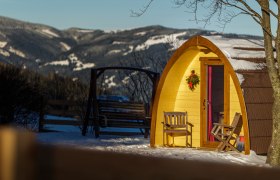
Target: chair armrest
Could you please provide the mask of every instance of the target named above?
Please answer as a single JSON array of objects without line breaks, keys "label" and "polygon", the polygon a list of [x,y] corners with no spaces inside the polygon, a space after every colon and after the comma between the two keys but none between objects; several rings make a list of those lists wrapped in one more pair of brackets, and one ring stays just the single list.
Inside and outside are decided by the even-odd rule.
[{"label": "chair armrest", "polygon": [[169,124],[162,122],[161,122],[165,127],[178,128],[186,128],[187,126],[188,125],[192,127],[193,127],[195,126],[191,123],[187,122],[187,125],[183,125],[179,126],[181,125],[175,126],[177,125],[172,126]]},{"label": "chair armrest", "polygon": [[213,123],[214,126],[220,126],[226,128],[234,128],[232,126],[225,124],[217,123]]},{"label": "chair armrest", "polygon": [[193,127],[195,126],[191,123],[187,122],[188,125],[192,127]]},{"label": "chair armrest", "polygon": [[170,125],[163,122],[160,122],[164,125],[162,126],[168,127],[172,127]]}]

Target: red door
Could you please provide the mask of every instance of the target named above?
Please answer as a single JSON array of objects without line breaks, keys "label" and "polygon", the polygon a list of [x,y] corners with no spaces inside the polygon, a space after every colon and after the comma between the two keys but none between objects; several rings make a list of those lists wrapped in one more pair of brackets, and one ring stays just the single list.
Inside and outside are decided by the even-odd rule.
[{"label": "red door", "polygon": [[224,94],[225,90],[224,89],[225,85],[224,84],[225,80],[224,75],[224,68],[223,64],[207,62],[203,62],[201,69],[201,97],[202,102],[201,111],[201,143],[202,147],[210,147],[218,145],[214,138],[211,134],[212,126],[213,128],[213,123],[222,123],[221,121],[223,120],[225,104],[224,103]]}]

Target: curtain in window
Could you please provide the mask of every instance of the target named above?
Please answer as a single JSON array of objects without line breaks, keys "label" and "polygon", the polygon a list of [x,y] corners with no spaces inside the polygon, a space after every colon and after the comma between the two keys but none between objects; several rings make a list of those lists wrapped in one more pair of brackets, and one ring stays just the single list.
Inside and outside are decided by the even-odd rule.
[{"label": "curtain in window", "polygon": [[213,140],[214,142],[214,137],[211,133],[211,132],[213,125],[213,121],[212,104],[212,75],[213,71],[212,66],[208,66],[208,95],[207,94],[208,100],[208,130],[207,128],[208,141],[212,142]]}]

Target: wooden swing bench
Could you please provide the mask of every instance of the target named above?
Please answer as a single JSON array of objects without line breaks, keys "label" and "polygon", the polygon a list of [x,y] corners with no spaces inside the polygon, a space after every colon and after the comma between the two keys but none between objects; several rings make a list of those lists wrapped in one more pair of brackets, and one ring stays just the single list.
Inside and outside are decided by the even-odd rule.
[{"label": "wooden swing bench", "polygon": [[[98,101],[97,106],[98,111],[97,112],[97,116],[93,117],[93,122],[95,130],[95,135],[97,138],[101,134],[107,134],[128,135],[137,134],[137,132],[131,132],[101,131],[100,128],[112,127],[115,128],[136,128],[140,129],[143,134],[146,139],[149,133],[150,126],[149,107],[143,103],[131,102],[126,102],[104,101]],[[144,132],[142,132],[143,128]]]},{"label": "wooden swing bench", "polygon": [[101,74],[108,70],[124,70],[140,72],[145,74],[149,78],[152,83],[153,87],[152,94],[150,101],[152,106],[155,95],[156,90],[159,80],[160,74],[156,72],[149,71],[149,70],[132,67],[103,67],[91,69],[91,77],[87,108],[83,124],[82,135],[85,136],[88,130],[88,126],[93,122],[95,137],[99,137],[100,134],[104,134],[107,132],[102,132],[103,128],[100,130],[101,127],[131,128],[139,128],[140,130],[144,129],[144,137],[147,138],[149,133],[151,117],[151,114],[148,107],[142,103],[128,102],[106,102],[98,101],[97,94],[97,81]]}]

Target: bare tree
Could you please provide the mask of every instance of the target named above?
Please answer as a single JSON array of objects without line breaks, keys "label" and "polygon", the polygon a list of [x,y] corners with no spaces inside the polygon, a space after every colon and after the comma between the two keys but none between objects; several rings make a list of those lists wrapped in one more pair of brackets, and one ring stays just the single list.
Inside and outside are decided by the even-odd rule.
[{"label": "bare tree", "polygon": [[[228,23],[230,23],[233,18],[239,15],[246,15],[251,17],[253,21],[257,23],[262,30],[264,39],[264,44],[266,59],[266,63],[268,70],[273,89],[274,95],[274,102],[272,111],[273,117],[273,130],[272,139],[268,154],[267,162],[273,166],[280,166],[280,96],[280,72],[279,68],[280,60],[280,0],[257,0],[253,1],[239,0],[173,0],[174,4],[178,6],[185,6],[186,8],[194,13],[194,19],[197,21],[203,21],[206,25],[214,18],[218,18],[224,27]],[[155,0],[149,0],[147,4],[143,8],[138,11],[132,11],[132,16],[140,16],[145,13]],[[207,12],[205,16],[201,17],[198,12],[202,9]],[[276,23],[276,32],[272,32],[272,27],[273,23]],[[276,49],[276,56],[274,56],[274,49]]]},{"label": "bare tree", "polygon": [[[152,94],[153,85],[150,79],[145,73],[141,72],[123,71],[123,72],[118,74],[118,80],[119,78],[122,82],[122,87],[123,87],[122,91],[125,91],[128,96],[134,101],[142,101],[148,104],[150,104],[150,102]],[[136,52],[131,53],[132,60],[124,62],[120,62],[121,67],[122,66],[129,67],[138,67],[160,73],[162,72],[165,65],[170,55],[169,53],[165,54],[159,53],[161,54],[149,54],[148,55],[146,51],[139,51],[141,52],[136,51]],[[167,47],[164,46],[163,48],[165,51]]]}]

